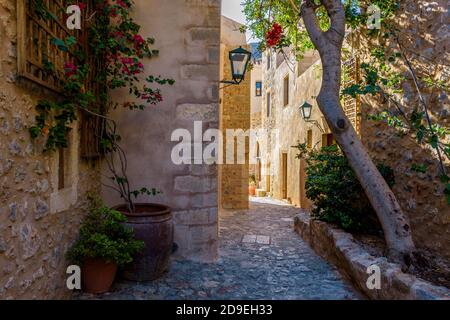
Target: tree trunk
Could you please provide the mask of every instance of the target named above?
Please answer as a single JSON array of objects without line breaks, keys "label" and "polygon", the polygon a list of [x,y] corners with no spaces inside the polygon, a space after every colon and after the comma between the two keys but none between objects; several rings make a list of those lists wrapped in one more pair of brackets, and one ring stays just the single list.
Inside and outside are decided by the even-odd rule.
[{"label": "tree trunk", "polygon": [[340,0],[321,0],[329,15],[331,22],[331,28],[325,32],[319,29],[315,11],[317,7],[312,0],[307,0],[303,3],[301,13],[307,30],[314,44],[320,53],[323,69],[323,77],[321,90],[317,98],[318,105],[334,135],[336,140],[349,162],[373,207],[382,226],[389,253],[389,258],[408,267],[411,263],[415,249],[408,220],[404,214],[395,196],[374,164],[365,148],[344,112],[340,103],[341,63],[341,53],[345,32],[345,14],[343,6]]}]

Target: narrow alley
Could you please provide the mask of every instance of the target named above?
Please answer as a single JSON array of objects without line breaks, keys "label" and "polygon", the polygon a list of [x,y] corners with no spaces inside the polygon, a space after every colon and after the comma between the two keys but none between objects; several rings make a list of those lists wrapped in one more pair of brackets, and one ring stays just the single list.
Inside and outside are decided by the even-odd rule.
[{"label": "narrow alley", "polygon": [[185,261],[173,261],[169,273],[154,282],[139,283],[118,281],[109,293],[95,296],[87,294],[78,297],[78,299],[123,299],[134,300],[161,299],[165,300],[218,299],[222,300],[241,299],[272,299],[277,300],[310,299],[327,300],[356,299],[361,298],[348,282],[344,280],[335,268],[316,255],[312,250],[293,230],[293,218],[300,209],[287,205],[280,201],[264,198],[250,202],[250,210],[241,210],[223,211],[220,215],[220,257],[218,263],[208,264]]}]

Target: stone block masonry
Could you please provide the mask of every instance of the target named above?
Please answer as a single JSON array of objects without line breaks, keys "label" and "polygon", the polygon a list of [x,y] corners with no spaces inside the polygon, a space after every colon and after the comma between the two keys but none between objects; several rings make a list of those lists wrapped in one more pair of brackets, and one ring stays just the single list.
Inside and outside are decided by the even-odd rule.
[{"label": "stone block masonry", "polygon": [[[223,154],[226,155],[226,151],[227,141],[225,133],[227,129],[241,129],[245,131],[250,129],[250,72],[248,72],[245,80],[238,85],[227,86],[221,92],[221,129],[224,134],[223,149]],[[226,164],[220,165],[220,190],[219,194],[220,198],[219,202],[221,208],[228,209],[246,209],[249,207],[248,194],[249,172],[249,139],[246,137],[245,164],[237,164],[237,152],[235,152],[235,164]],[[240,46],[250,50],[249,46],[247,46],[245,36],[237,31],[240,24],[223,16],[222,21],[222,43],[221,47],[222,61],[222,79],[228,80],[232,79],[230,63],[228,56],[230,51]],[[238,143],[235,138],[235,145]]]},{"label": "stone block masonry", "polygon": [[[447,288],[434,285],[410,274],[402,273],[400,265],[388,262],[385,257],[375,257],[370,254],[354,239],[352,235],[336,228],[327,223],[314,220],[304,213],[301,213],[295,216],[295,231],[321,256],[336,265],[339,270],[362,292],[371,299],[390,300],[450,300],[450,292]],[[369,289],[366,284],[369,277],[367,270],[373,265],[377,265],[381,271],[380,277],[381,283],[380,289]]]},{"label": "stone block masonry", "polygon": [[[155,46],[160,52],[160,56],[145,62],[145,68],[149,73],[175,79],[175,86],[162,86],[163,102],[133,115],[128,112],[118,111],[114,116],[118,122],[124,148],[128,156],[130,181],[137,186],[147,186],[159,188],[164,193],[152,199],[142,198],[144,202],[150,201],[166,204],[172,208],[174,215],[174,241],[178,244],[177,258],[206,262],[215,261],[217,257],[218,241],[217,216],[218,187],[216,166],[198,163],[199,159],[193,159],[193,165],[177,165],[172,162],[171,155],[172,148],[180,142],[170,142],[172,132],[177,129],[187,129],[194,138],[194,121],[202,121],[203,130],[218,128],[219,118],[219,107],[220,15],[221,1],[207,0],[173,0],[164,2],[153,0],[138,0],[133,14],[136,20],[142,27],[142,35],[154,37],[156,41]],[[106,189],[102,192],[110,204],[115,204],[121,201]],[[191,156],[195,157],[193,145]],[[140,128],[138,135],[134,128]],[[115,98],[122,99],[119,93]],[[198,145],[200,140],[192,143]]]}]

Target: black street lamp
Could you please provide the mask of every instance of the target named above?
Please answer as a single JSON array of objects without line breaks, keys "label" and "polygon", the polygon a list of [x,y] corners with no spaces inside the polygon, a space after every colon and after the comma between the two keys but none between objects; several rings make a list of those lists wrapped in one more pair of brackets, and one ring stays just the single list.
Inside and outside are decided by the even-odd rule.
[{"label": "black street lamp", "polygon": [[312,105],[305,101],[305,102],[300,108],[302,115],[303,119],[308,122],[310,120],[312,111]]},{"label": "black street lamp", "polygon": [[306,101],[305,101],[303,105],[300,107],[301,115],[305,122],[313,123],[315,125],[320,129],[323,134],[325,131],[320,125],[318,121],[314,120],[311,120],[312,110],[312,105]]},{"label": "black street lamp", "polygon": [[229,52],[229,56],[231,67],[233,81],[221,81],[222,83],[231,84],[240,84],[244,80],[246,71],[247,71],[248,64],[251,58],[252,53],[248,51],[241,47],[233,50]]}]

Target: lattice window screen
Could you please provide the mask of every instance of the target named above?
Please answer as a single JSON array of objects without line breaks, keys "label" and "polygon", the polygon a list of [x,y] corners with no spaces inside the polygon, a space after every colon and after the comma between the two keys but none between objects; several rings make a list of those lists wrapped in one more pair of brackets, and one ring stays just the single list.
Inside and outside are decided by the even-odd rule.
[{"label": "lattice window screen", "polygon": [[[342,102],[342,106],[346,115],[349,119],[356,131],[359,136],[360,134],[360,126],[361,122],[360,115],[360,102],[359,98],[352,98],[351,96],[345,95]],[[359,61],[357,57],[353,57],[343,62],[343,68],[346,73],[345,79],[341,86],[344,88],[359,83],[359,77],[360,72],[359,67]]]},{"label": "lattice window screen", "polygon": [[[54,91],[59,91],[64,74],[64,63],[73,58],[71,52],[66,52],[59,50],[53,42],[53,39],[58,39],[65,40],[68,36],[73,36],[78,39],[80,43],[86,44],[86,39],[87,29],[83,24],[81,30],[69,30],[66,26],[66,9],[69,4],[68,0],[17,0],[18,61],[18,69],[19,75],[48,88]],[[83,15],[82,24],[92,11],[90,4],[82,12]],[[86,46],[72,47],[72,50],[78,50],[87,51]],[[42,18],[43,12],[48,18]]]},{"label": "lattice window screen", "polygon": [[[63,0],[17,0],[18,70],[20,76],[56,92],[61,92],[62,81],[65,76],[64,64],[68,61],[77,62],[74,54],[75,50],[84,53],[87,58],[87,62],[90,67],[88,79],[85,84],[85,88],[93,92],[98,98],[101,88],[93,80],[101,62],[95,60],[89,52],[88,37],[89,28],[88,24],[92,17],[93,9],[92,1],[83,1],[85,7],[82,11],[81,30],[69,30],[66,26],[66,8],[75,1]],[[81,119],[81,131],[80,152],[82,157],[89,158],[99,157],[99,138],[101,134],[103,123],[100,119],[83,112]],[[78,44],[70,47],[69,51],[62,51],[54,44],[54,39],[66,40],[70,36],[76,37]],[[98,113],[102,108],[98,106],[92,106]],[[43,12],[47,18],[41,17]]]}]

